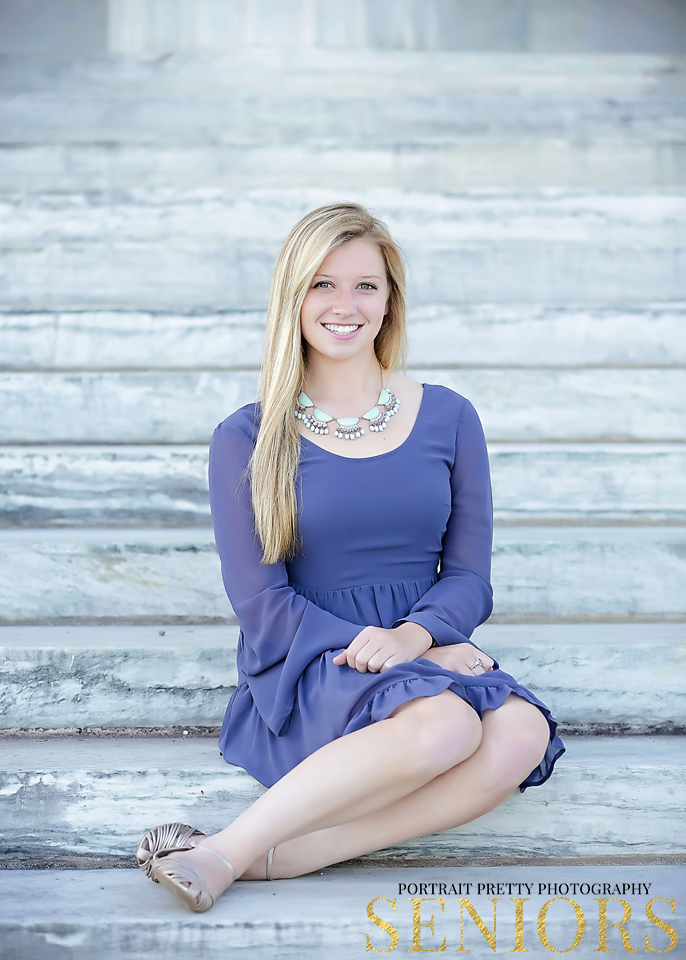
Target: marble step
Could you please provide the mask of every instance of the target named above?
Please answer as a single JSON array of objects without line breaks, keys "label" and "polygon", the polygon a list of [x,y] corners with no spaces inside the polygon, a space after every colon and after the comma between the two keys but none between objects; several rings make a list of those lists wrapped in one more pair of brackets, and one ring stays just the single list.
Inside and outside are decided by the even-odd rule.
[{"label": "marble step", "polygon": [[[686,339],[682,335],[686,314],[686,303],[660,302],[641,304],[595,304],[583,306],[546,304],[493,304],[425,305],[409,312],[410,364],[477,366],[576,366],[580,365],[667,366],[686,363]],[[266,310],[243,311],[170,313],[134,310],[109,311],[67,310],[33,311],[0,309],[0,369],[184,369],[259,366]]]},{"label": "marble step", "polygon": [[[542,908],[555,895],[555,884],[569,883],[567,891],[584,915],[583,949],[591,952],[598,941],[598,896],[605,883],[626,893],[634,914],[625,928],[632,950],[640,950],[647,938],[652,950],[670,950],[670,932],[647,920],[646,906],[654,896],[676,901],[674,914],[669,903],[653,903],[655,914],[680,938],[684,923],[684,868],[677,865],[618,865],[472,866],[470,865],[424,867],[336,867],[293,880],[271,883],[238,883],[206,914],[188,914],[166,890],[146,881],[142,873],[123,870],[66,871],[30,870],[0,872],[0,897],[4,906],[0,924],[0,948],[13,960],[75,960],[96,955],[103,960],[185,960],[192,949],[206,960],[225,960],[227,942],[231,943],[231,956],[259,960],[357,960],[369,957],[367,942],[379,953],[389,949],[394,929],[403,954],[413,948],[412,902],[409,895],[429,897],[421,906],[420,950],[439,950],[444,943],[451,953],[462,948],[475,960],[524,948],[533,960],[549,957],[551,949],[565,951],[578,935],[573,909],[569,903],[551,903],[546,914],[545,934],[548,946],[538,936],[537,922]],[[468,900],[492,933],[493,893],[503,895],[497,903],[494,948],[465,913],[461,936],[459,895]],[[521,945],[517,946],[515,897],[527,899],[523,906]],[[621,931],[608,926],[607,949],[622,950]],[[367,918],[367,905],[372,904],[376,915],[393,926],[386,933]],[[621,905],[609,903],[608,921],[619,921]],[[444,893],[443,901],[431,901],[431,895]]]},{"label": "marble step", "polygon": [[[207,832],[215,832],[244,810],[264,789],[243,770],[223,762],[215,739],[65,739],[59,740],[17,740],[4,742],[0,764],[0,832],[4,859],[58,856],[131,856],[142,831],[158,823],[178,821],[196,824]],[[450,857],[654,855],[686,852],[683,825],[683,792],[686,785],[686,737],[571,738],[553,777],[540,787],[512,795],[502,806],[467,826],[400,844],[385,855],[406,857],[427,856]]]},{"label": "marble step", "polygon": [[264,307],[275,257],[292,224],[309,209],[336,200],[360,200],[384,217],[406,251],[412,267],[408,289],[413,307],[464,302],[623,302],[686,299],[686,196],[661,194],[481,193],[404,192],[395,190],[217,190],[21,195],[0,197],[0,280],[4,305],[30,308],[84,307],[225,310],[258,310]]},{"label": "marble step", "polygon": [[[0,408],[5,412],[0,424],[0,443],[207,443],[216,425],[237,408],[255,399],[258,385],[257,370],[214,370],[190,371],[57,371],[0,372]],[[440,383],[469,398],[477,408],[489,442],[553,441],[623,441],[680,442],[686,439],[686,369],[675,367],[612,368],[582,367],[461,368],[409,367],[408,374],[423,383]]]},{"label": "marble step", "polygon": [[297,90],[279,75],[236,76],[234,90],[194,91],[171,97],[152,90],[113,92],[86,88],[62,96],[53,90],[27,94],[0,90],[0,144],[7,146],[44,144],[69,145],[106,144],[128,146],[181,147],[192,146],[249,147],[300,143],[318,148],[340,144],[364,153],[368,148],[415,146],[419,149],[473,142],[493,146],[510,140],[521,145],[527,140],[566,141],[570,150],[576,138],[629,151],[632,145],[656,148],[660,143],[683,149],[686,141],[685,73],[681,71],[679,87],[664,97],[655,87],[648,96],[624,95],[615,88],[614,95],[576,95],[562,85],[523,96],[516,81],[508,88],[457,89],[445,76],[434,76],[431,91],[425,92],[420,78],[405,77],[406,92],[394,95],[373,88],[378,78],[367,75],[364,90],[351,91],[348,76],[298,78]]},{"label": "marble step", "polygon": [[[79,530],[39,529],[0,530],[0,550],[4,561],[0,571],[0,595],[4,596],[1,618],[6,622],[83,618],[105,621],[109,618],[175,619],[181,617],[207,623],[210,618],[231,619],[231,610],[222,585],[212,529],[117,530],[88,528]],[[493,569],[496,614],[523,617],[571,617],[579,619],[650,617],[658,620],[681,619],[686,615],[686,596],[682,588],[686,571],[686,527],[648,526],[501,526],[496,528]]]},{"label": "marble step", "polygon": [[170,56],[160,59],[44,63],[9,57],[0,66],[0,190],[118,190],[139,187],[282,187],[442,189],[567,187],[610,190],[682,187],[686,177],[685,71],[679,58],[640,56],[551,56],[376,50],[251,50],[216,57]]},{"label": "marble step", "polygon": [[[209,525],[210,519],[207,485],[207,445],[122,445],[38,445],[0,446],[0,527],[158,526],[171,527]],[[644,523],[686,522],[686,445],[682,443],[489,443],[496,523]]]},{"label": "marble step", "polygon": [[661,100],[678,101],[686,81],[683,57],[650,53],[614,52],[473,51],[374,49],[324,49],[316,45],[261,49],[245,45],[225,56],[207,49],[200,53],[185,50],[160,57],[131,54],[124,56],[66,58],[45,53],[41,57],[5,54],[0,63],[0,90],[3,94],[76,99],[85,96],[119,100],[203,97],[214,98],[271,93],[292,96],[334,97],[340,99],[416,96],[436,99],[442,95],[519,95],[522,109],[526,109],[526,98],[584,97],[593,102],[603,98]]},{"label": "marble step", "polygon": [[621,140],[683,142],[686,131],[686,71],[681,57],[489,55],[377,51],[341,52],[309,50],[281,54],[265,51],[224,57],[172,56],[161,60],[133,58],[67,63],[6,58],[0,71],[0,143],[200,144],[204,145],[334,141],[353,144],[414,143],[461,137],[496,139],[505,135],[591,140],[606,137]]},{"label": "marble step", "polygon": [[[229,697],[237,682],[235,655],[238,630],[234,625],[192,625],[28,626],[0,627],[0,735],[17,735],[22,731],[125,731],[160,730],[190,733],[220,727]],[[528,624],[486,624],[475,631],[474,641],[550,707],[563,729],[586,733],[668,733],[686,730],[686,625],[677,623],[623,624]]]},{"label": "marble step", "polygon": [[[598,940],[598,896],[606,882],[626,892],[634,913],[626,928],[632,950],[642,949],[646,936],[653,950],[670,950],[670,934],[647,920],[646,905],[655,896],[676,900],[674,915],[666,902],[653,903],[654,912],[682,937],[685,883],[683,865],[622,865],[460,866],[408,867],[339,867],[293,880],[271,883],[238,882],[208,913],[191,915],[164,889],[146,881],[142,873],[122,870],[68,871],[0,871],[0,897],[4,907],[0,922],[0,948],[13,960],[75,960],[96,955],[102,960],[185,960],[193,950],[205,960],[225,960],[230,942],[230,956],[258,960],[358,960],[369,957],[366,938],[376,951],[388,950],[393,940],[367,918],[368,903],[396,932],[402,953],[413,950],[412,896],[448,893],[442,903],[429,900],[421,905],[420,921],[426,925],[434,917],[433,934],[428,926],[420,927],[422,951],[438,950],[444,941],[451,953],[463,946],[473,960],[492,958],[493,949],[467,915],[460,937],[460,907],[455,894],[468,899],[491,932],[494,905],[487,895],[503,894],[497,905],[495,951],[502,954],[517,948],[514,898],[525,897],[521,945],[533,960],[550,957],[550,948],[563,951],[576,941],[577,927],[571,904],[552,903],[546,915],[547,948],[538,936],[537,921],[544,904],[554,897],[554,885],[563,882],[584,915],[583,949],[592,951]],[[620,951],[623,946],[619,930],[608,927],[607,949]],[[620,920],[611,910],[622,905],[609,903],[608,920]],[[646,886],[636,887],[637,875]]]},{"label": "marble step", "polygon": [[640,138],[605,137],[585,140],[512,136],[451,138],[451,142],[352,145],[348,142],[264,145],[216,145],[62,144],[0,145],[0,191],[113,191],[133,189],[143,184],[156,189],[190,189],[202,187],[237,189],[272,188],[309,188],[361,190],[368,187],[456,191],[480,188],[536,189],[541,187],[570,189],[670,191],[683,188],[686,181],[686,137]]}]

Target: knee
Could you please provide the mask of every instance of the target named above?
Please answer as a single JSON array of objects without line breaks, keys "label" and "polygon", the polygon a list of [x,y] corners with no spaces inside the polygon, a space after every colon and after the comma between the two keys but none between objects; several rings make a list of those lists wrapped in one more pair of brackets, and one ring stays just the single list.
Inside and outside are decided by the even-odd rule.
[{"label": "knee", "polygon": [[550,737],[550,728],[544,715],[536,706],[516,696],[511,696],[505,704],[493,713],[484,724],[484,740],[493,756],[493,761],[490,765],[494,776],[506,786],[515,786],[522,782],[541,762],[545,755]]},{"label": "knee", "polygon": [[438,695],[413,701],[415,708],[401,715],[405,722],[407,741],[412,747],[412,755],[417,765],[433,776],[449,769],[469,757],[478,749],[482,735],[481,721],[471,706],[450,690]]}]

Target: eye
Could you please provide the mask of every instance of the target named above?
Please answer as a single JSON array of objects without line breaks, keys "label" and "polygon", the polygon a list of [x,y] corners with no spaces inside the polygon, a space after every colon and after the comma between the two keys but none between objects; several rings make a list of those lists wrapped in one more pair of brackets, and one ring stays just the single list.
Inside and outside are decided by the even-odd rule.
[{"label": "eye", "polygon": [[368,290],[376,290],[377,288],[375,285],[369,282],[363,282],[360,284],[360,288]]},{"label": "eye", "polygon": [[313,289],[319,288],[323,289],[326,288],[331,287],[331,283],[328,281],[318,281],[313,285]]}]

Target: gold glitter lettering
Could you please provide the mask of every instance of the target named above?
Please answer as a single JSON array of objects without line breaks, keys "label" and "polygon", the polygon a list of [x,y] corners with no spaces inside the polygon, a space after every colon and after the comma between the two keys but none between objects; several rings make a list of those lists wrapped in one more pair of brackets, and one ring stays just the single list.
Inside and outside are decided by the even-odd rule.
[{"label": "gold glitter lettering", "polygon": [[445,902],[444,898],[406,898],[413,903],[413,947],[406,952],[446,952],[446,937],[443,938],[442,946],[435,948],[422,948],[421,943],[421,927],[428,927],[433,937],[434,934],[434,914],[432,914],[429,922],[421,922],[421,904],[427,900],[433,900],[440,903],[442,913],[444,909]]},{"label": "gold glitter lettering", "polygon": [[655,897],[649,901],[646,907],[646,915],[648,920],[660,929],[667,933],[670,939],[670,946],[664,950],[658,950],[651,946],[647,933],[645,939],[645,950],[658,953],[664,953],[671,952],[677,944],[678,940],[678,936],[676,930],[670,925],[660,918],[655,915],[652,909],[652,905],[659,900],[663,900],[670,904],[673,915],[675,912],[675,899],[669,899],[662,897]]},{"label": "gold glitter lettering", "polygon": [[496,952],[496,915],[497,903],[503,898],[487,898],[493,903],[494,925],[493,932],[491,935],[484,922],[468,899],[464,898],[457,898],[460,904],[460,931],[461,935],[460,946],[455,952],[470,952],[464,945],[464,912],[465,908],[481,933],[493,951]]},{"label": "gold glitter lettering", "polygon": [[[537,930],[539,938],[544,947],[552,952],[561,953],[571,952],[580,944],[585,932],[585,919],[582,908],[574,901],[565,897],[556,897],[546,902],[540,910],[537,923]],[[548,910],[551,904],[558,900],[562,900],[571,904],[575,912],[577,925],[576,935],[574,941],[570,947],[565,950],[559,950],[551,946],[547,937],[545,924]]]},{"label": "gold glitter lettering", "polygon": [[510,898],[516,904],[516,924],[515,928],[516,940],[515,947],[509,952],[530,952],[523,946],[523,904],[530,898]]},{"label": "gold glitter lettering", "polygon": [[[593,952],[612,952],[607,946],[607,931],[608,927],[614,927],[618,929],[620,933],[625,951],[630,953],[638,952],[638,948],[632,948],[629,936],[624,926],[630,919],[632,915],[632,910],[630,905],[627,901],[617,898],[595,898],[599,905],[599,947]],[[623,917],[621,921],[617,923],[608,923],[607,916],[607,905],[609,901],[621,903],[623,908]]]},{"label": "gold glitter lettering", "polygon": [[366,935],[366,952],[370,951],[380,953],[385,953],[390,952],[397,947],[399,940],[399,936],[397,931],[393,926],[377,916],[374,910],[375,903],[380,900],[391,903],[394,915],[396,912],[396,898],[391,899],[383,897],[376,897],[369,902],[367,906],[367,915],[370,921],[381,929],[388,933],[391,938],[391,944],[386,950],[380,950],[372,946],[369,935]]}]

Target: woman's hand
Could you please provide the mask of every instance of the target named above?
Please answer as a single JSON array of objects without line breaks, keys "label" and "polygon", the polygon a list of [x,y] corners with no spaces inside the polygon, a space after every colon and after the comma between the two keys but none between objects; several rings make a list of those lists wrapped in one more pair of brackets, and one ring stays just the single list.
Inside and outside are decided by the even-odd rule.
[{"label": "woman's hand", "polygon": [[333,663],[337,665],[347,664],[360,672],[379,672],[389,668],[395,664],[412,661],[425,654],[432,644],[432,637],[424,627],[412,622],[406,622],[393,629],[387,629],[370,626],[366,627],[359,633],[348,647],[333,659]]},{"label": "woman's hand", "polygon": [[[422,656],[458,674],[477,675],[493,669],[494,660],[469,643],[460,643],[441,646],[429,650]],[[481,664],[472,667],[477,659],[481,660]]]}]

